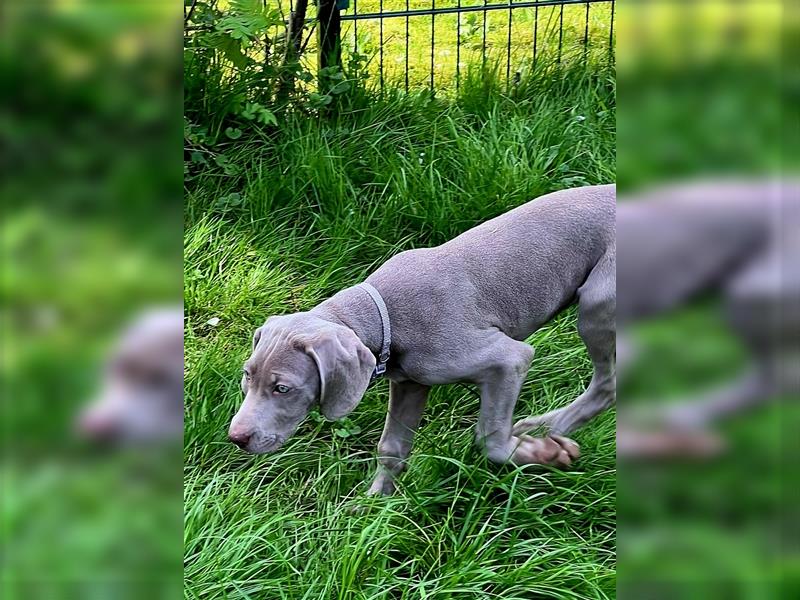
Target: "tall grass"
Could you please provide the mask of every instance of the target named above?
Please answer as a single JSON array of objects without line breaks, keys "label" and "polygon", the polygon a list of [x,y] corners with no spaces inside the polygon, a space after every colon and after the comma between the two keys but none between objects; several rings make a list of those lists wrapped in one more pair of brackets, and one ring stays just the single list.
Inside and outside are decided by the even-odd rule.
[{"label": "tall grass", "polygon": [[[551,190],[614,180],[615,98],[613,71],[577,67],[522,81],[512,95],[505,95],[505,83],[474,73],[465,78],[457,99],[435,101],[426,94],[363,94],[330,116],[288,113],[278,126],[223,143],[226,163],[193,170],[187,182],[185,252],[186,360],[185,512],[185,591],[189,598],[612,598],[615,587],[615,464],[613,415],[606,415],[577,435],[584,454],[573,471],[497,467],[487,464],[472,445],[479,398],[469,386],[448,386],[435,389],[398,494],[385,500],[363,498],[386,411],[387,383],[376,383],[347,422],[333,425],[311,418],[278,454],[256,457],[245,455],[225,440],[228,424],[242,398],[237,382],[253,329],[269,315],[307,309],[341,288],[359,282],[380,263],[402,249],[441,243],[471,226]],[[574,313],[569,312],[533,335],[537,354],[516,411],[520,417],[572,401],[587,382],[592,369],[575,330]]]}]

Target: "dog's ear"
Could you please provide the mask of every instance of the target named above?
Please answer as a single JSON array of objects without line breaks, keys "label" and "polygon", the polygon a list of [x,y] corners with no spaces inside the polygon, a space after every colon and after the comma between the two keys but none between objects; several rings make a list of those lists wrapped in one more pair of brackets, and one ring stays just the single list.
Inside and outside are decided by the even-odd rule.
[{"label": "dog's ear", "polygon": [[323,415],[330,420],[340,419],[352,412],[362,398],[369,384],[376,362],[376,358],[354,333],[346,327],[333,325],[322,330],[302,342],[303,348],[316,363],[320,379],[320,408]]},{"label": "dog's ear", "polygon": [[255,332],[253,336],[252,346],[252,350],[254,351],[258,344],[261,338],[264,327],[265,326],[260,326]]}]

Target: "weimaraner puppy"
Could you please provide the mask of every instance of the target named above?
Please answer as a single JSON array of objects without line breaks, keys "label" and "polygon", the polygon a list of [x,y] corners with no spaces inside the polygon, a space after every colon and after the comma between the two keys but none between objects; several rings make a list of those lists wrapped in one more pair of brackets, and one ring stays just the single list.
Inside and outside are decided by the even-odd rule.
[{"label": "weimaraner puppy", "polygon": [[179,306],[147,309],[138,315],[125,329],[112,352],[106,366],[100,392],[78,415],[76,426],[81,436],[94,441],[119,445],[142,444],[161,444],[180,441],[182,437],[184,409],[183,394],[184,367],[183,350],[183,308]]},{"label": "weimaraner puppy", "polygon": [[621,410],[618,437],[618,455],[641,457],[698,456],[716,453],[721,442],[707,431],[712,424],[786,394],[796,396],[800,388],[800,375],[797,340],[800,333],[800,271],[795,260],[800,252],[800,183],[789,180],[711,180],[686,182],[639,192],[619,205],[617,213],[617,237],[622,254],[617,270],[620,302],[617,312],[620,375],[626,372],[636,348],[627,333],[629,325],[658,316],[685,305],[703,293],[720,295],[729,326],[749,354],[750,364],[737,378],[710,392],[660,406],[644,406],[642,411]]},{"label": "weimaraner puppy", "polygon": [[[395,489],[394,478],[403,470],[432,385],[468,382],[478,386],[482,401],[475,436],[486,457],[495,463],[543,464],[567,467],[579,454],[578,445],[564,436],[615,403],[615,185],[573,188],[545,195],[470,230],[441,246],[407,251],[392,257],[361,284],[341,291],[307,312],[271,317],[254,334],[252,355],[244,364],[242,384],[245,400],[230,424],[229,439],[250,453],[275,452],[293,433],[315,404],[328,419],[340,419],[355,409],[374,375],[384,373],[390,381],[389,410],[378,449],[380,468],[369,493],[390,495]],[[530,437],[527,419],[513,425],[513,411],[535,350],[523,341],[562,310],[578,302],[578,330],[595,368],[593,377],[586,391],[549,423],[549,436],[538,438]]]}]

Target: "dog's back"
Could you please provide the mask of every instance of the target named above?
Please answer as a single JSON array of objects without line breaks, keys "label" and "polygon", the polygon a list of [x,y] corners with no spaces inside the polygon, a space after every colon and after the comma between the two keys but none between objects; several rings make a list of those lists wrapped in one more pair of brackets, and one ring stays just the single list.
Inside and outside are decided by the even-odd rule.
[{"label": "dog's back", "polygon": [[[411,318],[422,319],[434,334],[440,320],[463,320],[486,327],[496,327],[514,339],[523,339],[575,299],[575,293],[602,257],[614,252],[615,206],[616,188],[613,184],[570,189],[545,195],[469,230],[441,246],[404,252],[391,259],[367,280],[382,290],[386,288],[390,301],[398,305],[395,314],[402,312],[403,298],[414,296],[427,297],[427,301],[412,304],[425,306],[424,314],[407,315]],[[459,314],[454,314],[447,307],[460,306]]]},{"label": "dog's back", "polygon": [[698,183],[669,187],[620,203],[617,213],[617,238],[621,253],[617,271],[617,284],[620,291],[617,308],[618,321],[622,323],[660,314],[684,303],[693,296],[726,286],[726,281],[773,240],[782,224],[775,220],[788,205],[789,186],[772,182],[720,182]]}]

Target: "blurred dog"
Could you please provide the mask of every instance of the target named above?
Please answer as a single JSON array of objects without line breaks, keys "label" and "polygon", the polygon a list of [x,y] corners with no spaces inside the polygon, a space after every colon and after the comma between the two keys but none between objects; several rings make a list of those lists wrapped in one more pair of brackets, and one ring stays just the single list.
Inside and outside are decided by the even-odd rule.
[{"label": "blurred dog", "polygon": [[107,363],[100,393],[81,413],[77,421],[78,432],[84,437],[92,440],[124,445],[173,442],[182,439],[184,413],[183,390],[184,363],[183,356],[183,312],[181,307],[148,310],[140,314],[122,334]]},{"label": "blurred dog", "polygon": [[617,271],[618,300],[617,311],[617,351],[621,375],[631,366],[636,349],[627,332],[628,325],[664,314],[705,293],[721,294],[728,322],[749,353],[750,365],[738,379],[709,393],[657,408],[650,406],[638,413],[622,406],[618,431],[618,451],[621,456],[709,455],[721,450],[721,441],[707,429],[713,423],[781,395],[798,393],[798,357],[796,341],[800,332],[800,273],[796,263],[800,248],[800,187],[797,182],[765,181],[709,181],[674,186],[646,192],[620,202],[617,212],[617,242],[620,250]]}]

